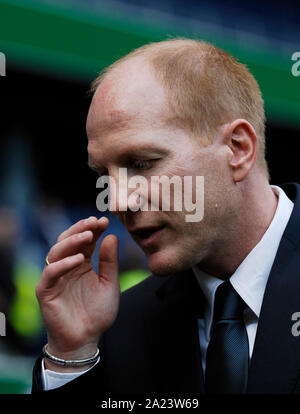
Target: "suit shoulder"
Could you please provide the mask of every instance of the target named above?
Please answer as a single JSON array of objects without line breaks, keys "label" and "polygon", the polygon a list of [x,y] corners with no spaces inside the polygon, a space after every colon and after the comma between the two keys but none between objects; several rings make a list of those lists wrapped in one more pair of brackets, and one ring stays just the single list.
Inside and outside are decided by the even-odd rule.
[{"label": "suit shoulder", "polygon": [[106,335],[107,339],[114,338],[116,334],[118,338],[123,337],[127,337],[132,330],[137,331],[140,329],[143,324],[145,319],[155,311],[159,305],[159,300],[156,293],[157,289],[165,282],[166,278],[161,278],[157,276],[151,275],[143,281],[125,291],[121,294],[118,314],[113,326],[109,330]]},{"label": "suit shoulder", "polygon": [[139,301],[137,302],[144,301],[148,299],[152,300],[157,290],[161,285],[165,283],[170,276],[164,277],[159,277],[152,274],[141,282],[125,291],[121,295],[121,304],[126,304],[132,302]]}]

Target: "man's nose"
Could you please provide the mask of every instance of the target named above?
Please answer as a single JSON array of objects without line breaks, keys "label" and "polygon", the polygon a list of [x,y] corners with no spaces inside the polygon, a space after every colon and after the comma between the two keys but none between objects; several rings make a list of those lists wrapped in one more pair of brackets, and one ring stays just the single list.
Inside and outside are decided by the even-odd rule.
[{"label": "man's nose", "polygon": [[128,202],[127,189],[124,184],[117,181],[111,177],[110,176],[109,193],[109,210],[113,213],[125,212],[128,208]]},{"label": "man's nose", "polygon": [[117,190],[110,188],[110,204],[109,208],[112,213],[117,212],[115,213],[130,211],[134,212],[139,210],[142,207],[141,202],[142,198],[140,194],[131,190],[131,194],[127,189],[127,196],[125,193],[125,189]]},{"label": "man's nose", "polygon": [[135,212],[142,208],[147,201],[147,195],[143,192],[147,192],[144,188],[134,189],[128,187],[128,182],[127,177],[122,177],[122,175],[118,175],[118,180],[114,177],[110,177],[109,193],[110,195],[110,205],[109,207],[111,212],[117,212],[115,213],[130,211]]}]

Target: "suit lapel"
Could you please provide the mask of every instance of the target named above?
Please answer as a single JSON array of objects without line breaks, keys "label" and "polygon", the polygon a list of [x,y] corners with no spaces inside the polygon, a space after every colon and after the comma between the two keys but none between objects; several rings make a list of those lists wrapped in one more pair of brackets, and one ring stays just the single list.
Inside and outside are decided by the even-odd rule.
[{"label": "suit lapel", "polygon": [[290,393],[297,391],[298,373],[300,366],[300,337],[295,337],[292,333],[292,314],[300,311],[300,212],[299,189],[295,197],[296,185],[285,185],[284,189],[291,199],[295,199],[295,205],[290,219],[280,244],[268,281],[265,292],[260,315],[249,373],[248,386],[248,393]]},{"label": "suit lapel", "polygon": [[[247,393],[288,393],[300,391],[300,337],[292,335],[292,315],[296,312],[300,312],[300,186],[293,184],[289,184],[282,187],[288,196],[295,202],[294,209],[279,246],[275,260],[270,273],[263,300],[250,367]],[[148,352],[154,352],[155,358],[153,365],[153,370],[160,373],[159,377],[155,375],[158,390],[171,389],[179,393],[204,393],[204,385],[198,333],[197,317],[201,316],[201,306],[197,309],[197,305],[203,305],[205,300],[193,272],[189,270],[169,277],[160,287],[157,291],[157,300],[146,323],[148,335],[147,341]]]},{"label": "suit lapel", "polygon": [[156,354],[156,359],[154,367],[159,366],[160,370],[160,374],[159,379],[156,375],[157,384],[157,388],[161,390],[167,390],[171,389],[179,393],[200,393],[204,391],[198,330],[197,318],[201,312],[201,305],[203,302],[202,292],[192,271],[187,271],[170,276],[167,281],[163,283],[157,291],[157,300],[156,305],[147,322],[148,326],[147,332],[149,333],[147,346]]}]

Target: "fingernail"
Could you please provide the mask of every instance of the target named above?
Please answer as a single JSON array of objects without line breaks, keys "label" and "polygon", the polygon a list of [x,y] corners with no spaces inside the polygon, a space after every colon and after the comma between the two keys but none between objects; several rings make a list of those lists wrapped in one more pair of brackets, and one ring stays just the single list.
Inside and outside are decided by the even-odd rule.
[{"label": "fingernail", "polygon": [[98,220],[93,216],[90,217],[83,222],[86,224],[88,224],[94,222],[96,220]]},{"label": "fingernail", "polygon": [[100,220],[103,224],[104,223],[109,221],[107,217],[104,216],[100,218],[99,221],[100,223]]}]

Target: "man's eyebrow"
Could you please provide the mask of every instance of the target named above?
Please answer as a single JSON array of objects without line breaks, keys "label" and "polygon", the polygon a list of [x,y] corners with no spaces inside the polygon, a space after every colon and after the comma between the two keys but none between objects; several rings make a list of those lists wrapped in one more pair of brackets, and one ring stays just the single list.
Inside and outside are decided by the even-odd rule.
[{"label": "man's eyebrow", "polygon": [[124,149],[124,151],[120,151],[119,157],[122,158],[138,156],[158,156],[165,153],[167,151],[163,148],[158,146],[154,146],[153,144],[145,145],[146,144],[138,145],[138,144],[134,146],[133,147]]}]

